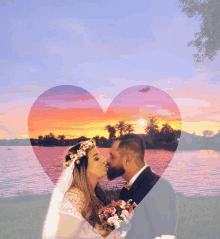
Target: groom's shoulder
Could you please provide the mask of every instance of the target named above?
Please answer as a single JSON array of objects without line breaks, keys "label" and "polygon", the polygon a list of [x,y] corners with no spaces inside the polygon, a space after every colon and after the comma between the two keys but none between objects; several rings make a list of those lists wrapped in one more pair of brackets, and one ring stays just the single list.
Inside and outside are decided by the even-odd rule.
[{"label": "groom's shoulder", "polygon": [[175,192],[170,182],[165,178],[164,177],[157,174],[155,172],[151,172],[150,175],[146,175],[146,177],[144,179],[144,184],[149,184],[149,182],[154,189],[155,190],[163,191],[167,191],[171,193],[175,193]]},{"label": "groom's shoulder", "polygon": [[173,187],[169,181],[165,178],[163,176],[159,176],[158,180],[157,181],[154,185],[153,188],[153,192],[156,192],[154,193],[161,195],[162,193],[163,197],[175,197],[175,191]]}]

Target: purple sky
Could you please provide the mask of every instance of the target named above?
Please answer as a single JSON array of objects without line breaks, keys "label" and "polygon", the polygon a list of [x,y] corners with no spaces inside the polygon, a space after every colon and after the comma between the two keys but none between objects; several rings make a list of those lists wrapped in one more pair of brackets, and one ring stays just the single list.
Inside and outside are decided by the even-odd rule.
[{"label": "purple sky", "polygon": [[1,45],[0,66],[1,71],[0,118],[0,139],[28,138],[28,126],[27,121],[30,110],[36,99],[43,93],[53,87],[61,85],[71,85],[80,87],[91,93],[105,111],[118,94],[129,87],[140,85],[146,85],[155,86],[168,94],[174,99],[180,110],[183,123],[182,130],[201,135],[203,130],[210,129],[217,133],[220,127],[220,83],[219,54],[212,63],[208,60],[201,64],[195,63],[193,57],[197,50],[186,46],[189,41],[194,39],[194,33],[199,30],[200,22],[184,15],[178,7],[179,1],[168,1],[158,0],[151,1],[140,0],[136,5],[134,1],[65,0],[30,1],[18,0],[10,1],[0,0]]}]

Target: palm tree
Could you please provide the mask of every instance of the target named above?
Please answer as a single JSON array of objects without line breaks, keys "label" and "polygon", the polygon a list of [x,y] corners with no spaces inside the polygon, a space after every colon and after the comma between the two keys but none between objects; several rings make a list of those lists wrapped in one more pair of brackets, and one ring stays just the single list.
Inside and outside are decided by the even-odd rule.
[{"label": "palm tree", "polygon": [[166,123],[162,125],[163,127],[161,129],[161,133],[166,133],[175,131],[173,129],[169,124],[170,123]]},{"label": "palm tree", "polygon": [[41,135],[39,136],[38,137],[38,145],[41,145],[43,142],[44,137]]},{"label": "palm tree", "polygon": [[125,134],[126,132],[126,125],[124,121],[119,121],[119,123],[115,125],[116,130],[119,132],[119,136],[122,136],[124,131]]},{"label": "palm tree", "polygon": [[148,138],[149,142],[153,145],[155,142],[155,135],[159,133],[159,128],[157,120],[155,117],[151,117],[149,120],[149,122],[145,128],[144,127],[145,132],[148,136]]},{"label": "palm tree", "polygon": [[109,139],[111,139],[115,138],[115,135],[116,131],[115,127],[110,125],[106,125],[105,128],[105,130],[107,130],[109,134]]},{"label": "palm tree", "polygon": [[65,135],[58,135],[57,137],[59,141],[58,143],[61,145],[64,145],[65,143],[65,141],[64,141],[66,137]]},{"label": "palm tree", "polygon": [[55,136],[51,131],[49,134],[49,138],[54,139],[55,137]]},{"label": "palm tree", "polygon": [[133,124],[127,124],[126,127],[126,131],[129,135],[130,134],[136,130],[134,129]]},{"label": "palm tree", "polygon": [[54,134],[51,132],[50,131],[49,135],[45,135],[44,140],[43,140],[46,145],[48,145],[52,146],[57,145],[58,141]]},{"label": "palm tree", "polygon": [[66,137],[65,135],[58,135],[58,137],[57,137],[60,141],[64,141]]},{"label": "palm tree", "polygon": [[159,133],[159,128],[157,120],[155,117],[151,117],[149,120],[149,122],[145,128],[144,129],[146,134],[149,135],[153,136],[157,133]]},{"label": "palm tree", "polygon": [[38,137],[38,141],[42,141],[43,140],[43,136],[41,135],[39,136]]}]

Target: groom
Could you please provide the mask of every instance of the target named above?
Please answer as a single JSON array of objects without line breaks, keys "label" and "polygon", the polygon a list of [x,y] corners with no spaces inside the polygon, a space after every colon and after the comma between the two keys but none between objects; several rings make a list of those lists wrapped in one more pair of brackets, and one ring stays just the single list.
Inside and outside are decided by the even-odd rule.
[{"label": "groom", "polygon": [[110,155],[107,159],[108,171],[107,176],[110,181],[120,176],[127,182],[126,186],[122,188],[119,199],[126,200],[131,199],[138,204],[138,207],[134,209],[134,215],[131,221],[131,227],[125,239],[154,239],[163,235],[175,235],[176,218],[176,197],[175,192],[169,182],[152,171],[150,167],[146,164],[144,159],[145,149],[144,144],[140,136],[133,134],[128,134],[120,137],[115,140],[110,150]]}]

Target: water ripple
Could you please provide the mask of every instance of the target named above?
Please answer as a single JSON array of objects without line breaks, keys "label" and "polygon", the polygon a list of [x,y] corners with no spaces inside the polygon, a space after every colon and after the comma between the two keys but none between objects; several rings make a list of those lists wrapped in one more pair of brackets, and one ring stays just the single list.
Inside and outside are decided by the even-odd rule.
[{"label": "water ripple", "polygon": [[[18,146],[10,147],[14,150],[7,150],[8,146],[0,146],[0,197],[8,197],[17,195],[18,192],[27,191],[37,194],[42,194],[46,192],[52,192],[54,185],[62,171],[63,158],[66,151],[67,147],[53,147],[49,148],[43,147],[37,147],[38,155],[45,158],[45,169],[48,174],[46,174],[38,160],[31,146]],[[170,181],[176,192],[181,192],[185,195],[189,196],[198,195],[205,196],[218,195],[220,192],[220,152],[210,150],[194,151],[187,151],[171,152],[160,150],[145,150],[145,160],[152,168],[155,172]],[[110,182],[105,178],[101,180],[101,185],[105,188],[121,188],[125,182],[122,177]],[[99,148],[100,153],[105,157],[108,157],[109,149],[105,149]]]}]

